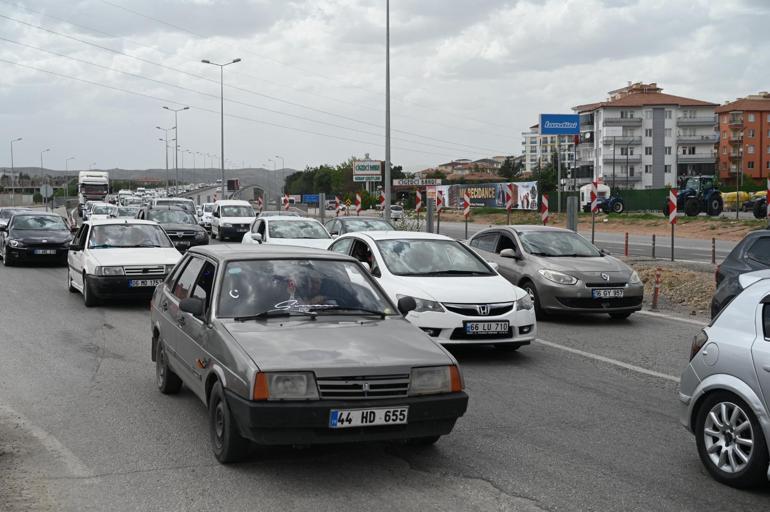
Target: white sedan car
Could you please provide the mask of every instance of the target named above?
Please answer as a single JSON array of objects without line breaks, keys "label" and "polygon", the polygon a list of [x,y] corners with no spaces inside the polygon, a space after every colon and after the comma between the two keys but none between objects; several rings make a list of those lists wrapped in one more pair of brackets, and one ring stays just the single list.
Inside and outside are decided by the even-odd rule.
[{"label": "white sedan car", "polygon": [[514,350],[531,342],[536,335],[536,320],[532,301],[527,293],[509,282],[495,271],[493,267],[468,247],[446,236],[427,233],[392,231],[372,231],[345,234],[334,241],[329,250],[351,255],[369,267],[373,275],[395,302],[413,298],[417,306],[406,318],[442,344],[493,344],[497,347]]},{"label": "white sedan car", "polygon": [[245,234],[242,240],[242,244],[270,244],[287,245],[321,249],[327,249],[332,241],[332,237],[320,222],[311,218],[288,216],[264,216],[260,215],[252,224],[249,231]]},{"label": "white sedan car", "polygon": [[95,306],[104,298],[130,298],[141,297],[150,298],[156,286],[164,280],[181,257],[163,228],[155,222],[133,219],[104,220],[88,221],[82,224],[69,247],[68,258],[68,287],[70,292],[81,292],[87,307]]}]

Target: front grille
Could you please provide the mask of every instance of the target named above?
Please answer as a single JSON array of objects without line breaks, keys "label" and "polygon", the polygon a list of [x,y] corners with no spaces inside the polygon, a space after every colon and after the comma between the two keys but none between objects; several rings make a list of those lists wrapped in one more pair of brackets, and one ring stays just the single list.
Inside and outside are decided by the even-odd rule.
[{"label": "front grille", "polygon": [[[514,302],[508,302],[504,303],[482,304],[464,304],[444,303],[443,305],[447,310],[463,316],[497,316],[505,314],[511,311],[514,306]],[[486,314],[481,314],[478,309],[480,307],[487,307],[489,312]]]},{"label": "front grille", "polygon": [[577,298],[558,298],[559,302],[565,306],[570,308],[591,309],[607,309],[633,307],[640,306],[643,299],[640,295],[639,297],[630,297],[607,299]]},{"label": "front grille", "polygon": [[190,240],[195,239],[196,231],[167,231],[168,236],[174,241],[179,240]]},{"label": "front grille", "polygon": [[124,271],[126,276],[161,276],[165,275],[165,267],[162,265],[155,266],[125,266]]},{"label": "front grille", "polygon": [[409,387],[410,375],[403,375],[366,376],[356,377],[338,377],[317,379],[318,386],[321,399],[334,400],[359,400],[377,398],[399,398],[407,396]]},{"label": "front grille", "polygon": [[590,288],[624,288],[627,283],[625,282],[609,282],[604,281],[600,282],[586,282],[586,286]]},{"label": "front grille", "polygon": [[509,327],[508,333],[496,334],[468,334],[464,328],[455,328],[450,336],[450,340],[484,340],[507,339],[514,337],[514,327]]}]

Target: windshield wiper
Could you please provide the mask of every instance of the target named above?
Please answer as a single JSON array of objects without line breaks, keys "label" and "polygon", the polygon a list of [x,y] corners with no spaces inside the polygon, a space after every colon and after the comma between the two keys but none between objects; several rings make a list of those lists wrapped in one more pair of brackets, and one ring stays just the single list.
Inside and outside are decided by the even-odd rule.
[{"label": "windshield wiper", "polygon": [[320,306],[317,312],[336,311],[343,311],[358,312],[370,315],[374,315],[379,316],[383,319],[385,319],[387,313],[383,311],[376,310],[365,308],[349,306]]},{"label": "windshield wiper", "polygon": [[244,322],[246,321],[264,319],[274,317],[307,316],[312,320],[316,320],[317,312],[313,311],[306,311],[295,309],[284,309],[270,309],[254,315],[241,316],[233,318],[237,322]]},{"label": "windshield wiper", "polygon": [[441,271],[435,271],[431,272],[408,274],[414,276],[429,276],[452,275],[466,275],[470,276],[481,275],[491,275],[487,272],[467,270],[443,270]]}]

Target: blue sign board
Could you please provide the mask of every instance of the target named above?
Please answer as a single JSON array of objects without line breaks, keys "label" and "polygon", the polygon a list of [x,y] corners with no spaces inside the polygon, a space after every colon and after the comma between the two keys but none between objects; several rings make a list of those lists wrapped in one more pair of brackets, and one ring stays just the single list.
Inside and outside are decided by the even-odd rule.
[{"label": "blue sign board", "polygon": [[578,135],[580,132],[580,122],[578,114],[540,114],[540,122],[539,126],[541,135]]},{"label": "blue sign board", "polygon": [[302,202],[306,204],[318,204],[320,198],[318,194],[304,194],[302,197]]}]

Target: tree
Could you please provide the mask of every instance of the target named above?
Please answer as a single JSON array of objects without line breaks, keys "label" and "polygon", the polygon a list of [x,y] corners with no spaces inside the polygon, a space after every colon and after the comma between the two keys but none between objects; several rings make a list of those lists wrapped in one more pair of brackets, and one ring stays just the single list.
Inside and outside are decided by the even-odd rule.
[{"label": "tree", "polygon": [[514,162],[514,159],[510,157],[507,157],[499,170],[499,174],[503,177],[509,181],[513,181],[519,178],[523,170],[523,166],[521,162]]}]

